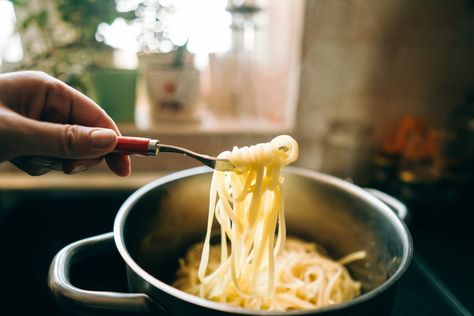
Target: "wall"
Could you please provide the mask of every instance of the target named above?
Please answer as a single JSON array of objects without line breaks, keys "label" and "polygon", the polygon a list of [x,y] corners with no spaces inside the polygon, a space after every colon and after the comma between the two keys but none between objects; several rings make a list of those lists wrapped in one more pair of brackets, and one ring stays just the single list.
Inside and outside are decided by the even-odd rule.
[{"label": "wall", "polygon": [[[360,122],[373,130],[370,141],[378,141],[394,128],[405,113],[422,116],[436,126],[440,126],[447,111],[461,100],[467,91],[474,89],[474,1],[450,0],[306,0],[299,102],[295,135],[301,146],[301,154],[298,164],[310,168],[325,171],[323,141],[326,136],[330,122],[337,118]],[[162,140],[186,146],[196,150],[213,154],[233,144],[242,145],[266,140],[274,135],[235,135],[224,140],[218,135],[187,135],[169,138],[161,136]],[[141,159],[135,168],[147,170],[159,163],[168,166],[166,162]],[[0,169],[14,169],[8,163],[0,164]],[[168,168],[174,168],[173,158]],[[350,156],[344,161],[350,164]],[[183,163],[191,163],[183,158]]]},{"label": "wall", "polygon": [[330,122],[336,118],[346,118],[373,128],[373,140],[378,141],[391,131],[405,114],[411,114],[425,118],[434,126],[441,126],[446,113],[463,99],[468,91],[474,91],[474,1],[416,0],[306,0],[302,72],[298,116],[298,137],[306,143],[300,164],[317,169],[322,169],[322,140],[325,136]]}]

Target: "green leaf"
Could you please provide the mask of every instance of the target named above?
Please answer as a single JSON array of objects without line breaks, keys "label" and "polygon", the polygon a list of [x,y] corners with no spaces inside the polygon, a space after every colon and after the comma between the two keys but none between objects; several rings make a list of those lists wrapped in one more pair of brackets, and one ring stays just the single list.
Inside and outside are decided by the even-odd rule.
[{"label": "green leaf", "polygon": [[30,25],[33,21],[34,23],[34,16],[30,15],[32,16],[30,16],[23,20],[21,24],[21,28],[22,30],[26,30]]},{"label": "green leaf", "polygon": [[25,0],[10,0],[14,5],[18,6],[22,6],[26,4],[28,2]]},{"label": "green leaf", "polygon": [[43,10],[39,12],[36,17],[36,22],[40,28],[45,28],[47,25],[47,14],[46,10]]}]

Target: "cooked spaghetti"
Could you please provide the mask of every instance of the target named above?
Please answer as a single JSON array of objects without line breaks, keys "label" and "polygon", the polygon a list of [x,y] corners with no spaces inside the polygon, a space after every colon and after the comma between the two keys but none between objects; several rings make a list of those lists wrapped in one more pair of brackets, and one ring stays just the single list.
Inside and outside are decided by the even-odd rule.
[{"label": "cooked spaghetti", "polygon": [[[316,245],[296,239],[286,240],[283,193],[282,194],[283,179],[280,175],[281,168],[296,160],[298,156],[298,145],[292,137],[286,135],[277,137],[270,142],[242,148],[234,147],[231,152],[224,152],[218,157],[229,159],[235,167],[235,172],[214,171],[210,192],[210,201],[206,236],[204,242],[191,247],[184,259],[180,259],[180,266],[174,286],[184,291],[207,299],[255,310],[279,310],[312,309],[346,301],[360,294],[360,283],[352,280],[344,264],[366,257],[364,251],[354,253],[337,261],[333,261],[318,251]],[[220,225],[220,245],[211,245],[211,234],[214,217]]]}]

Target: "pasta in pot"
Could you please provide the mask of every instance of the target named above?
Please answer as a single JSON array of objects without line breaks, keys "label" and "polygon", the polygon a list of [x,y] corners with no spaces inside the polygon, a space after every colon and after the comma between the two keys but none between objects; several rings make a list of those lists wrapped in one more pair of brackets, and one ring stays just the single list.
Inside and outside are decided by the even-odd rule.
[{"label": "pasta in pot", "polygon": [[[234,147],[232,151],[223,152],[218,157],[228,159],[235,167],[235,172],[214,171],[210,191],[210,201],[206,236],[204,242],[193,246],[181,261],[174,286],[184,291],[207,299],[255,310],[279,310],[312,309],[346,301],[360,294],[360,283],[352,279],[344,265],[348,263],[365,257],[364,251],[354,253],[335,262],[317,251],[317,245],[293,238],[286,239],[283,192],[283,178],[279,175],[282,168],[296,160],[298,156],[298,146],[295,140],[289,136],[283,135],[275,138],[270,142],[242,148]],[[220,226],[220,245],[210,245],[211,233],[214,217]]]}]

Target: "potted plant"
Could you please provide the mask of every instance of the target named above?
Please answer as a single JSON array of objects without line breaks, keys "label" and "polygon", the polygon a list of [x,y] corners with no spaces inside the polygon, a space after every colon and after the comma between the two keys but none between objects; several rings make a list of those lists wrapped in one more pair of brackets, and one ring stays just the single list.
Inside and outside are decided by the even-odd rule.
[{"label": "potted plant", "polygon": [[200,82],[200,72],[193,66],[192,55],[186,53],[186,46],[181,46],[171,53],[144,55],[140,56],[140,67],[145,83],[150,105],[150,113],[153,120],[160,121],[173,121],[190,122],[199,120]]},{"label": "potted plant", "polygon": [[150,107],[150,113],[152,120],[163,121],[199,121],[200,81],[200,71],[194,67],[193,55],[187,51],[187,40],[181,44],[177,44],[170,35],[170,19],[177,14],[178,8],[171,2],[165,6],[159,0],[147,0],[140,2],[135,12],[137,17],[131,22],[140,25],[140,31],[137,39],[139,48],[139,70],[145,85]]},{"label": "potted plant", "polygon": [[136,94],[136,70],[132,69],[124,69],[115,67],[113,60],[114,49],[113,48],[98,40],[97,28],[100,24],[114,22],[118,17],[129,18],[133,15],[129,12],[117,12],[115,1],[77,0],[61,0],[57,2],[57,9],[63,21],[78,29],[79,35],[75,41],[75,45],[89,52],[90,55],[86,73],[90,84],[90,93],[97,102],[114,120],[121,123],[134,121],[134,114]]},{"label": "potted plant", "polygon": [[135,87],[136,71],[115,69],[113,63],[113,49],[96,40],[97,27],[101,23],[110,23],[118,17],[130,18],[131,13],[117,13],[115,1],[75,0],[46,1],[40,0],[37,6],[30,5],[27,1],[15,0],[14,4],[19,17],[19,28],[23,41],[25,56],[21,64],[17,65],[16,69],[31,69],[42,70],[62,80],[68,84],[91,96],[116,120],[120,122],[134,120]]}]

